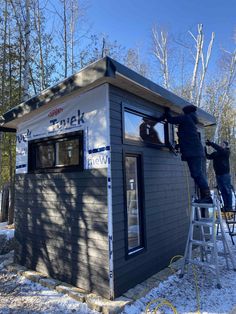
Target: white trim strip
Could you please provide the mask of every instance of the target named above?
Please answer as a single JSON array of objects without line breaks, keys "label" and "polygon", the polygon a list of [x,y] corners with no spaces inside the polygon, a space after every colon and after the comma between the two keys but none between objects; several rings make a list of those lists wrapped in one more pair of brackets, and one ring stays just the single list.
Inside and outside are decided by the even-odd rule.
[{"label": "white trim strip", "polygon": [[107,179],[107,185],[108,207],[108,230],[109,252],[109,277],[110,299],[113,300],[114,298],[114,276],[113,269],[114,271],[113,258],[113,223],[112,214],[113,216],[112,209],[112,190],[111,169],[111,151],[110,140],[111,142],[110,135],[110,113],[109,92],[109,85],[107,85],[107,101],[106,99],[107,107],[107,135],[108,137],[107,142],[110,147],[110,150],[106,153],[108,153],[108,158]]}]

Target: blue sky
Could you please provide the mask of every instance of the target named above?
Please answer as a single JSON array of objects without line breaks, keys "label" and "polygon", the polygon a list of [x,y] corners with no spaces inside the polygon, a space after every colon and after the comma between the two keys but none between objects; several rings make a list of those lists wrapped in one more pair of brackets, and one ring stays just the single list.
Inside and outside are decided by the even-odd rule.
[{"label": "blue sky", "polygon": [[150,31],[153,24],[156,23],[167,29],[171,33],[178,34],[184,36],[190,30],[196,34],[197,24],[202,23],[204,27],[204,32],[206,35],[206,42],[209,42],[211,32],[214,31],[216,35],[215,40],[214,59],[222,47],[232,51],[235,47],[233,40],[233,34],[236,29],[236,0],[147,0],[89,0],[90,5],[86,15],[93,26],[93,31],[97,33],[103,33],[108,34],[111,40],[116,40],[122,45],[126,47],[133,47],[137,45],[141,46],[144,50],[148,50],[151,45],[151,39]]}]

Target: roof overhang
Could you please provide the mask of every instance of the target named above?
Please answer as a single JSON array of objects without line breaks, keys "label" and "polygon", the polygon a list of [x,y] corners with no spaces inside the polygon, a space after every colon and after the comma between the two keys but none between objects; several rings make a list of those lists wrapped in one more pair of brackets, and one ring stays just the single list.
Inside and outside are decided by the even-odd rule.
[{"label": "roof overhang", "polygon": [[[108,57],[106,57],[95,62],[73,75],[52,87],[45,90],[40,94],[31,98],[8,111],[3,116],[5,121],[2,125],[4,130],[17,128],[18,124],[46,109],[46,107],[54,104],[59,98],[74,94],[76,92],[81,94],[87,91],[105,83],[111,84],[145,99],[159,105],[171,108],[174,112],[178,113],[182,112],[183,107],[190,104],[189,102],[176,95],[130,69],[114,60]],[[198,109],[198,113],[199,121],[205,126],[214,125],[216,121],[214,117],[201,109]]]}]

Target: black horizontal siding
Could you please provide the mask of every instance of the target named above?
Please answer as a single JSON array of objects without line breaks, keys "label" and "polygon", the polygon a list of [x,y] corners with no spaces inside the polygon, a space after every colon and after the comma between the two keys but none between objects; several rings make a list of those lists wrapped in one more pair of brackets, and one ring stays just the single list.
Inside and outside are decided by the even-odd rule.
[{"label": "black horizontal siding", "polygon": [[45,272],[56,278],[78,286],[86,290],[95,292],[109,298],[109,290],[108,240],[107,209],[107,182],[106,169],[97,170],[84,170],[83,172],[42,174],[25,174],[16,176],[16,239],[19,245],[16,251],[15,258],[17,262],[32,269]]},{"label": "black horizontal siding", "polygon": [[[179,156],[176,156],[167,149],[160,149],[131,145],[123,144],[122,123],[122,102],[128,105],[134,106],[139,110],[147,110],[155,115],[160,114],[164,109],[133,95],[111,86],[110,91],[111,144],[112,192],[112,197],[113,219],[114,223],[113,230],[114,241],[113,245],[114,259],[114,279],[115,295],[117,296],[123,293],[127,290],[168,265],[173,256],[179,254],[183,254],[188,228],[189,213],[188,192],[188,184],[192,194],[193,183],[190,178],[185,164],[181,161]],[[146,245],[146,250],[139,255],[126,259],[125,252],[125,217],[124,198],[123,175],[123,155],[124,151],[143,154],[143,161],[145,201]]]},{"label": "black horizontal siding", "polygon": [[48,274],[54,278],[67,282],[82,288],[88,291],[96,291],[99,286],[99,294],[108,296],[108,291],[107,287],[108,283],[108,275],[106,266],[96,267],[96,265],[91,263],[90,257],[86,263],[80,260],[80,256],[78,259],[76,257],[72,259],[71,255],[65,256],[65,252],[61,252],[59,251],[55,254],[42,245],[41,244],[37,251],[37,255],[34,255],[33,258],[29,255],[29,250],[35,246],[35,242],[29,242],[30,246],[28,248],[19,244],[16,251],[15,256],[18,263],[19,261],[23,264],[32,269],[35,269],[44,273]]}]

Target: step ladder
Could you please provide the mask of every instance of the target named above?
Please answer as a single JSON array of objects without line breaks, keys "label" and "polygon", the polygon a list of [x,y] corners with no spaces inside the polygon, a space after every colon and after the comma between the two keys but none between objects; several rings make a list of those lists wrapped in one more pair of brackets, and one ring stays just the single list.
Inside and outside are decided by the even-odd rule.
[{"label": "step ladder", "polygon": [[[183,262],[181,270],[180,277],[183,277],[186,269],[186,267],[189,274],[189,266],[190,264],[204,268],[205,268],[213,272],[216,276],[217,288],[221,288],[219,265],[218,264],[218,256],[224,256],[226,261],[227,268],[229,269],[229,259],[231,262],[234,270],[236,271],[236,264],[233,256],[227,241],[224,229],[223,224],[220,207],[218,200],[214,198],[213,204],[201,204],[192,202],[192,208],[190,218],[190,224]],[[193,251],[193,247],[200,247],[200,256],[198,259],[194,259],[192,255]],[[218,252],[217,241],[218,240],[222,241],[223,247],[223,252]],[[221,233],[217,235],[217,231],[218,227]],[[203,211],[207,212],[205,213],[203,218]]]},{"label": "step ladder", "polygon": [[[231,237],[232,244],[235,245],[235,243],[233,237],[236,236],[236,212],[235,210],[229,211],[224,211],[222,208],[222,214],[224,218],[226,226],[227,226],[229,236]],[[219,231],[218,232],[219,234]]]},{"label": "step ladder", "polygon": [[[233,210],[227,211],[224,210],[224,203],[220,191],[217,186],[216,189],[217,189],[217,193],[220,204],[222,215],[222,216],[224,219],[228,230],[228,234],[230,235],[233,246],[235,243],[233,237],[236,236],[236,203],[235,205],[236,199],[236,194],[234,189],[232,185],[231,190],[232,188],[232,195],[234,199]],[[218,228],[217,230],[217,234],[219,232]]]}]

